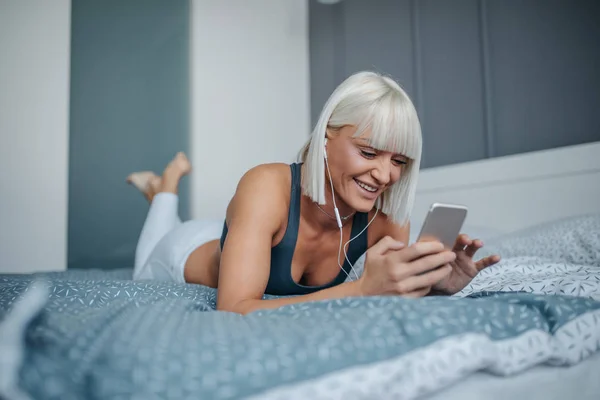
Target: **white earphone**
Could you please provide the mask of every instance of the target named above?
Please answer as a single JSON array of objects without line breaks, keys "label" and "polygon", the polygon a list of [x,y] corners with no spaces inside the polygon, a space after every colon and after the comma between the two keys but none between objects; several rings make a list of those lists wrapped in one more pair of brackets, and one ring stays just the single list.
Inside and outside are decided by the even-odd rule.
[{"label": "white earphone", "polygon": [[324,143],[324,157],[329,177],[331,187],[332,191],[332,198],[334,207],[334,211],[337,223],[339,228],[342,229],[342,223],[338,208],[337,208],[335,200],[334,190],[331,175],[329,169],[327,155],[327,138],[325,138]]},{"label": "white earphone", "polygon": [[334,208],[335,217],[340,231],[340,245],[337,259],[338,265],[342,271],[346,272],[346,274],[350,279],[350,274],[344,270],[342,265],[340,262],[340,255],[343,248],[345,259],[351,267],[351,271],[353,272],[357,279],[360,279],[352,264],[348,258],[346,250],[346,246],[352,241],[361,235],[366,230],[376,217],[379,209],[377,207],[375,213],[373,217],[365,227],[354,237],[350,239],[342,246],[343,238],[342,221],[335,200],[335,191],[333,185],[331,174],[329,169],[327,153],[327,138],[324,139],[324,157],[332,192],[332,197]]}]

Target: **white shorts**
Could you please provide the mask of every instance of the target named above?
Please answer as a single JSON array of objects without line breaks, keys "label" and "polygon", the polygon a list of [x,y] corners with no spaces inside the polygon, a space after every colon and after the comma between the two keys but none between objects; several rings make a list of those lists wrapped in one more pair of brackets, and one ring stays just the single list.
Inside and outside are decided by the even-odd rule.
[{"label": "white shorts", "polygon": [[180,283],[185,283],[184,270],[187,259],[194,250],[206,243],[216,239],[220,239],[223,227],[223,221],[191,220],[183,223],[169,232],[160,240],[151,253],[142,271],[147,271],[148,276],[145,277],[141,275],[137,279],[149,279],[165,281],[174,281]]},{"label": "white shorts", "polygon": [[159,193],[154,198],[145,221],[136,250],[135,265],[133,275],[133,280],[149,280],[172,281],[184,284],[184,270],[187,259],[194,250],[206,243],[220,238],[222,232],[224,221],[219,219],[190,220],[182,223],[177,214],[178,200],[177,195],[170,193]]}]

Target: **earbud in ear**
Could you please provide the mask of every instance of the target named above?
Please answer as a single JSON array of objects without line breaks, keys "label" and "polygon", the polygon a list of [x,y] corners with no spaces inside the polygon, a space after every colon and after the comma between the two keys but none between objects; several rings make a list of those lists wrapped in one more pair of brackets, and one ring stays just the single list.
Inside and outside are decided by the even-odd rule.
[{"label": "earbud in ear", "polygon": [[324,141],[324,157],[327,161],[327,138],[325,138]]}]

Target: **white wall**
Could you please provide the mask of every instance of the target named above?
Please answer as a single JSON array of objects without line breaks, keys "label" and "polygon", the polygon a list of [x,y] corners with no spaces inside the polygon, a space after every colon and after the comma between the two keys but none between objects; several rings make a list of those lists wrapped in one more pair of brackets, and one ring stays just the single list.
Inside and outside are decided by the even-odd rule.
[{"label": "white wall", "polygon": [[261,163],[278,161],[291,163],[310,132],[309,98],[308,9],[307,0],[195,0],[191,2],[192,10],[191,60],[192,86],[191,156],[194,170],[191,176],[192,200],[191,213],[194,218],[213,217],[222,218],[239,179],[247,169]]},{"label": "white wall", "polygon": [[487,233],[492,229],[501,232],[511,232],[549,221],[585,214],[600,213],[600,142],[594,142],[489,159],[448,166],[425,169],[420,174],[413,219],[418,225],[422,222],[432,202],[442,202],[463,204],[469,207],[466,225],[473,227],[484,228]]},{"label": "white wall", "polygon": [[0,273],[13,272],[28,272],[46,270],[62,270],[66,268],[66,247],[68,176],[68,109],[69,87],[70,0],[0,0],[0,243]]}]

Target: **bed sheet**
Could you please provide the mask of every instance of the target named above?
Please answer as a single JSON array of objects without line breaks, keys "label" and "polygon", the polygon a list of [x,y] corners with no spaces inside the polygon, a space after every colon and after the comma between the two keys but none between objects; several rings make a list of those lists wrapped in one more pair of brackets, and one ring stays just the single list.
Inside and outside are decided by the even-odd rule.
[{"label": "bed sheet", "polygon": [[[408,299],[393,297],[354,298],[299,304],[274,310],[257,311],[246,316],[215,311],[216,290],[198,285],[131,281],[131,270],[101,271],[75,271],[17,276],[0,276],[0,378],[0,397],[16,400],[15,392],[29,398],[66,399],[84,398],[105,399],[125,398],[164,399],[201,398],[319,399],[344,398],[412,399],[456,389],[475,376],[508,377],[512,380],[545,365],[550,371],[571,371],[600,352],[600,268],[588,235],[581,240],[575,253],[556,247],[551,255],[542,249],[522,247],[532,236],[514,236],[496,245],[505,246],[507,257],[474,280],[467,288],[455,296]],[[570,231],[562,229],[563,237],[589,225],[579,223]],[[537,233],[535,243],[548,243]],[[513,248],[506,244],[515,239]],[[16,355],[13,361],[6,355]]]},{"label": "bed sheet", "polygon": [[596,400],[600,398],[600,352],[576,365],[565,368],[559,368],[547,366],[537,366],[515,376],[504,377],[478,372],[447,388],[424,398],[424,400],[498,400],[515,399],[544,400],[577,398],[579,400]]},{"label": "bed sheet", "polygon": [[540,364],[575,365],[598,351],[600,340],[600,302],[584,297],[522,293],[478,292],[462,297],[432,297],[415,300],[392,297],[355,298],[300,304],[275,310],[259,311],[246,316],[214,311],[215,290],[197,285],[133,282],[128,280],[75,278],[66,273],[49,276],[0,278],[0,317],[6,322],[9,310],[28,294],[47,286],[46,300],[18,340],[24,340],[23,363],[18,375],[18,387],[33,398],[65,399],[78,398],[253,398],[269,399],[318,398],[414,398],[432,393],[480,371],[497,375],[514,375]]}]

